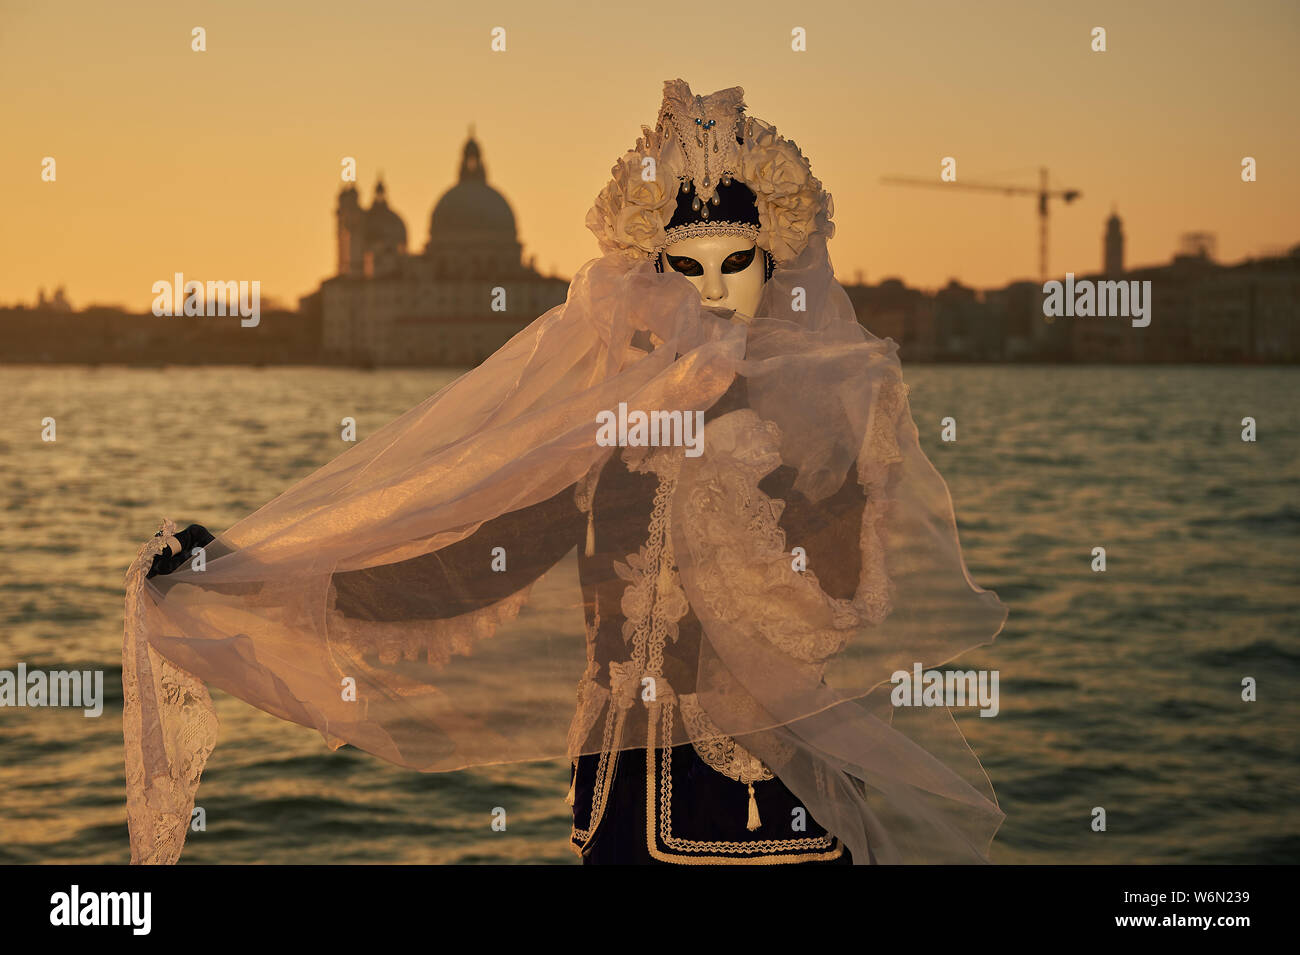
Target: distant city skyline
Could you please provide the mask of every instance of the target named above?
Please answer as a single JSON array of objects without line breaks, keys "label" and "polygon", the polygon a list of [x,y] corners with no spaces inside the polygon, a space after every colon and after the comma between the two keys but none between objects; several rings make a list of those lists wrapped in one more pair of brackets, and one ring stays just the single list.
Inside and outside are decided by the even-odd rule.
[{"label": "distant city skyline", "polygon": [[[377,2],[359,19],[354,5],[331,2],[269,8],[244,0],[194,10],[148,0],[121,10],[81,1],[58,7],[9,7],[0,13],[0,81],[32,93],[6,101],[0,176],[6,184],[5,229],[0,230],[0,303],[28,303],[62,285],[73,305],[110,304],[146,311],[154,281],[180,271],[204,279],[259,280],[265,296],[291,305],[335,271],[333,209],[342,158],[353,156],[367,201],[382,171],[390,202],[418,235],[438,197],[454,182],[460,145],[473,123],[491,182],[514,204],[525,261],[568,278],[599,250],[583,221],[612,164],[656,115],[663,80],[681,75],[699,91],[744,85],[749,111],[797,141],[835,198],[837,233],[829,249],[842,283],[895,277],[922,289],[940,289],[952,279],[978,289],[1037,279],[1037,222],[1032,198],[883,185],[888,175],[938,177],[941,158],[956,157],[958,179],[1035,186],[1039,166],[1051,169],[1053,186],[1081,190],[1080,200],[1051,208],[1051,273],[1099,270],[1105,221],[1114,207],[1124,220],[1129,267],[1167,262],[1185,232],[1213,232],[1225,263],[1285,250],[1300,240],[1300,125],[1292,121],[1300,11],[1293,3],[1258,2],[1245,17],[1230,2],[1097,2],[1075,10],[1016,2],[801,7],[765,0],[734,9],[665,2],[654,17],[638,9],[582,7],[576,17],[509,0],[484,15]],[[1258,182],[1242,183],[1239,164],[1246,155],[1258,161]],[[488,49],[494,26],[507,29],[507,52]],[[1107,29],[1107,52],[1091,50],[1091,30]],[[191,30],[206,29],[206,51],[191,51]],[[795,27],[807,32],[807,52],[790,50]],[[55,182],[40,179],[45,156],[58,163]],[[693,36],[713,36],[702,58]]]},{"label": "distant city skyline", "polygon": [[[1128,258],[1126,236],[1121,232],[1117,241],[1110,231],[1113,221],[1123,222],[1123,217],[1113,212],[1108,217],[1096,263],[1091,267],[1080,265],[1068,270],[1078,275],[1144,271],[1164,267],[1178,257],[1193,254],[1205,254],[1211,261],[1228,266],[1240,265],[1250,261],[1287,257],[1300,247],[1300,238],[1289,244],[1283,243],[1231,260],[1224,259],[1217,251],[1217,235],[1211,232],[1191,231],[1182,233],[1163,259],[1132,263]],[[853,274],[837,273],[837,278],[842,286],[878,286],[882,283],[900,282],[907,289],[929,295],[935,295],[955,285],[981,292],[992,292],[1023,284],[1038,286],[1037,279],[1023,276],[990,285],[977,285],[966,282],[955,276],[933,286],[919,285],[900,275],[867,275],[864,270],[855,270]],[[118,308],[126,312],[146,311],[120,302],[100,301],[74,301],[65,282],[54,286],[37,288],[35,294],[10,301],[0,301],[0,308],[25,307],[47,308],[56,311],[78,311],[88,308]],[[321,286],[313,287],[292,299],[264,297],[267,310],[295,310],[302,299],[313,295]],[[537,266],[549,279],[557,276],[553,271],[541,270],[533,255],[525,255],[520,263],[526,267]],[[568,282],[573,276],[560,272],[558,276]],[[420,242],[413,243],[412,254],[417,254]],[[327,281],[333,275],[327,271],[321,281]],[[1057,279],[1064,275],[1063,271],[1052,276]]]}]

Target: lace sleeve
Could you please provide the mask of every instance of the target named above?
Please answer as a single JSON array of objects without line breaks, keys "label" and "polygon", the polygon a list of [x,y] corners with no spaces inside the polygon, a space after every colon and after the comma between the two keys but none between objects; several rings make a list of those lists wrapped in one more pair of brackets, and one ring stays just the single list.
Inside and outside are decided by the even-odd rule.
[{"label": "lace sleeve", "polygon": [[[337,597],[333,609],[351,619],[379,622],[410,619],[412,593],[424,594],[419,609],[423,619],[444,619],[478,611],[523,590],[564,557],[583,537],[587,521],[575,499],[575,489],[572,485],[544,501],[483,523],[476,532],[456,543],[420,557],[363,570],[334,573],[332,580]],[[494,548],[501,548],[505,570],[493,568]]]},{"label": "lace sleeve", "polygon": [[840,489],[828,499],[814,503],[793,488],[797,471],[784,464],[766,476],[759,484],[760,490],[769,497],[784,501],[785,505],[778,524],[785,532],[788,548],[802,547],[806,555],[808,568],[815,576],[822,591],[832,598],[847,600],[853,598],[858,588],[863,558],[860,533],[867,497],[859,479],[855,463],[850,469]]}]

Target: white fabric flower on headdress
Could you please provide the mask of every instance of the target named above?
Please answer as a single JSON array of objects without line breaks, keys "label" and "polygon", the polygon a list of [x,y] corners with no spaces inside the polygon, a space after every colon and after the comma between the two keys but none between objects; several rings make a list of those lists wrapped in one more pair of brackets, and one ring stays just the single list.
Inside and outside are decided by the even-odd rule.
[{"label": "white fabric flower on headdress", "polygon": [[685,163],[681,148],[673,137],[665,137],[642,126],[643,134],[635,148],[624,155],[611,169],[612,178],[587,214],[586,224],[596,235],[603,253],[624,251],[640,256],[652,254],[666,244],[665,227],[676,209],[676,197]]},{"label": "white fabric flower on headdress", "polygon": [[770,126],[750,117],[745,124],[745,144],[742,148],[740,178],[755,192],[761,228],[759,242],[780,262],[787,262],[797,257],[813,233],[823,231],[829,239],[834,230],[830,220],[833,209],[830,195],[823,190],[821,182],[811,173],[810,165],[795,143],[782,137]]}]

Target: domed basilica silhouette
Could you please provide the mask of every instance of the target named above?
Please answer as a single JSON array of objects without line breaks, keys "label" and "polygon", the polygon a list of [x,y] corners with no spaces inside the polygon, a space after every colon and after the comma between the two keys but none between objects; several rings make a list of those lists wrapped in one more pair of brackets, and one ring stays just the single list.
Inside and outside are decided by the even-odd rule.
[{"label": "domed basilica silhouette", "polygon": [[377,182],[370,208],[363,208],[357,188],[350,184],[339,193],[337,209],[337,271],[316,292],[302,300],[303,311],[320,310],[323,352],[336,360],[378,365],[474,365],[486,358],[531,321],[566,298],[568,281],[539,274],[531,260],[524,264],[513,211],[505,197],[488,183],[481,148],[471,131],[462,151],[458,180],[433,206],[426,245],[420,254],[408,253],[408,233],[402,217],[390,207],[382,178]]}]

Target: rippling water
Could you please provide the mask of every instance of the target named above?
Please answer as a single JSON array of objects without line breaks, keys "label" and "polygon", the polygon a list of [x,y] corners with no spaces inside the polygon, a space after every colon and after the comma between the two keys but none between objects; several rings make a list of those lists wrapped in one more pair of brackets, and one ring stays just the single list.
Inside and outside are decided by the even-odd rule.
[{"label": "rippling water", "polygon": [[[998,862],[1300,862],[1300,702],[1295,691],[1299,674],[1300,370],[1278,368],[913,366],[905,368],[923,444],[951,486],[971,577],[1010,604],[1011,618],[996,643],[962,658],[963,666],[999,669],[1002,712],[993,720],[958,712],[959,723],[984,763],[1008,817],[992,850]],[[99,720],[65,709],[0,709],[0,862],[126,862],[129,856],[123,806],[120,659],[123,573],[162,516],[224,529],[340,452],[339,420],[351,414],[364,437],[453,378],[451,372],[233,368],[165,369],[0,367],[0,511],[0,668],[104,668],[106,706]],[[282,722],[214,691],[223,730],[198,794],[209,828],[188,838],[186,862],[577,862],[568,849],[567,765],[562,761],[434,775],[404,771],[349,748],[330,754],[315,731]],[[509,831],[491,832],[487,813],[508,799]],[[1107,808],[1108,832],[1094,834],[1088,825],[1095,805]],[[1259,680],[1259,702],[1240,702],[1242,678]],[[939,421],[957,418],[957,443],[939,441]],[[1258,420],[1258,443],[1239,440],[1244,416]],[[57,419],[57,443],[39,440],[44,416]],[[1107,549],[1107,573],[1089,569],[1094,546]]]}]

